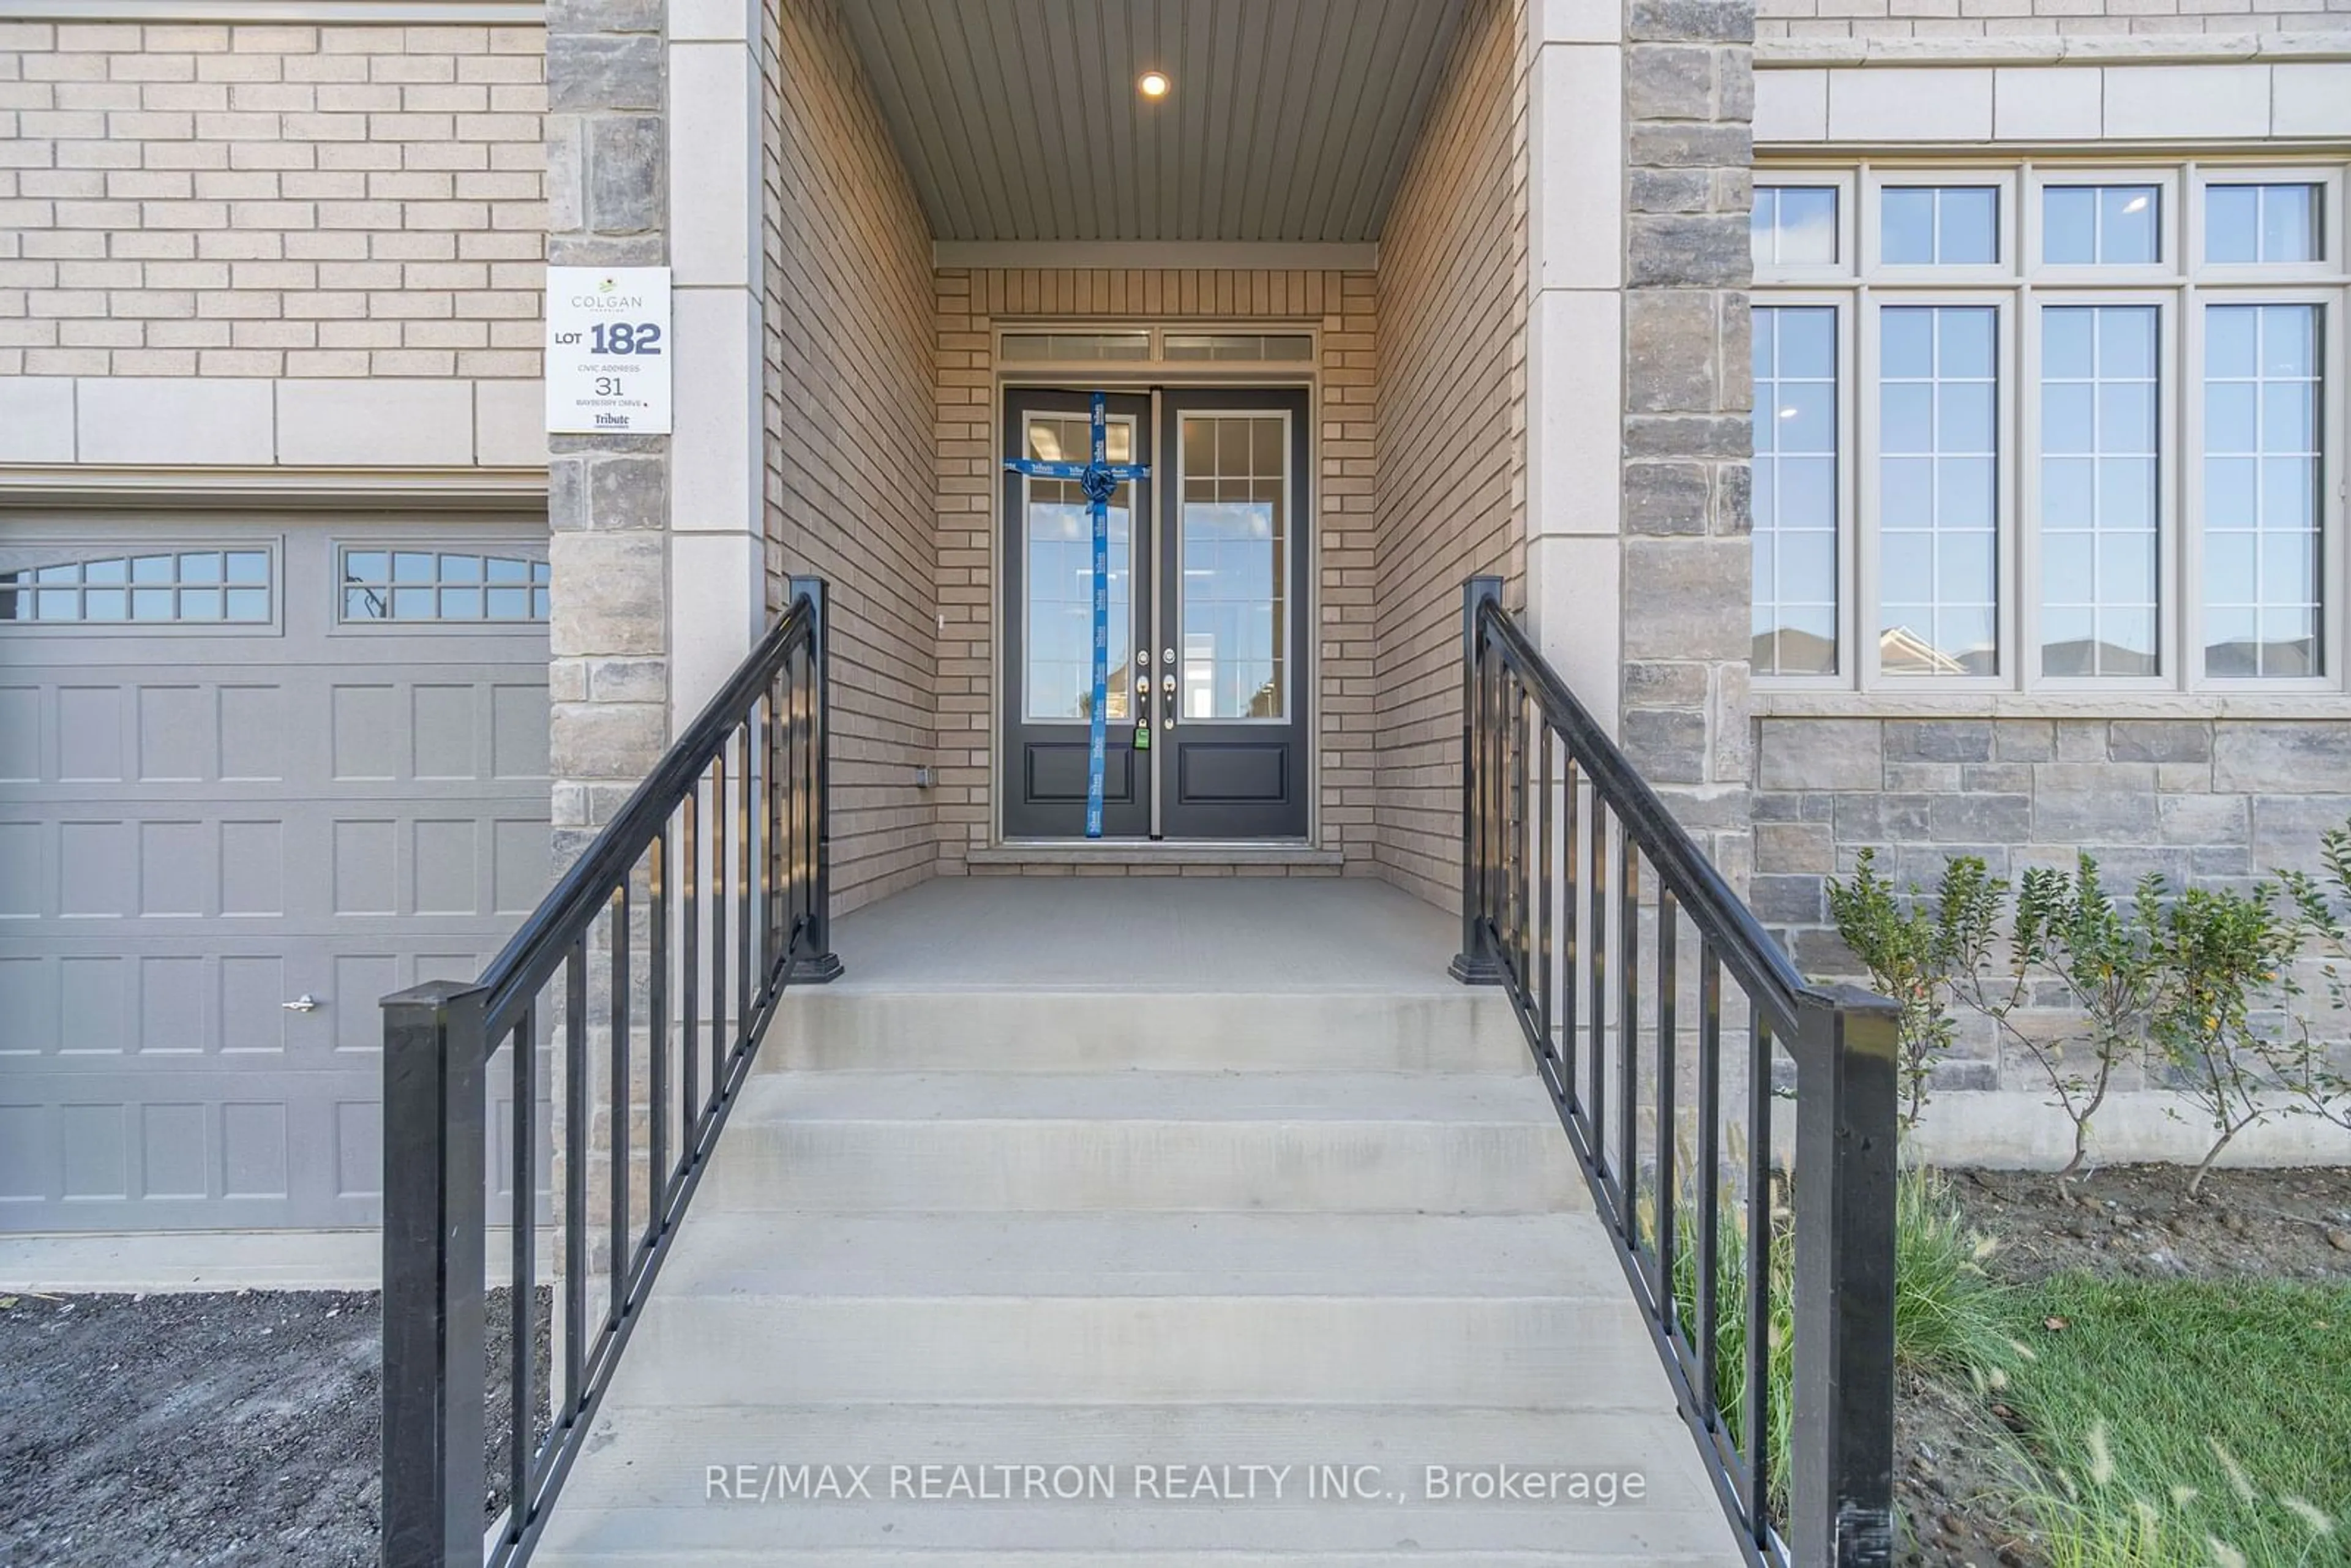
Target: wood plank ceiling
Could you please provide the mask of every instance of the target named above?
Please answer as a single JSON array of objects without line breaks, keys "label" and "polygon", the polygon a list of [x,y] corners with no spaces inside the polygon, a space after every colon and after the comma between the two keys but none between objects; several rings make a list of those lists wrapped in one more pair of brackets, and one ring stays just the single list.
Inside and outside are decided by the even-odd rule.
[{"label": "wood plank ceiling", "polygon": [[[1466,0],[858,0],[843,8],[865,68],[937,241],[1232,241],[1357,243],[1376,240],[1459,23]],[[1172,78],[1173,91],[1155,103],[1141,97],[1136,78],[1155,68]]]}]

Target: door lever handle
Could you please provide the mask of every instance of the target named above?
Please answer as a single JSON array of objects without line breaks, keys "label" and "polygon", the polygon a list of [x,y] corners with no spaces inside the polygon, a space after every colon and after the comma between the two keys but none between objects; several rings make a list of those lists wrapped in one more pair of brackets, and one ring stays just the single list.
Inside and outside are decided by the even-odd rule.
[{"label": "door lever handle", "polygon": [[281,1002],[281,1007],[287,1010],[306,1014],[318,1009],[321,1004],[310,994],[306,993],[297,999]]}]

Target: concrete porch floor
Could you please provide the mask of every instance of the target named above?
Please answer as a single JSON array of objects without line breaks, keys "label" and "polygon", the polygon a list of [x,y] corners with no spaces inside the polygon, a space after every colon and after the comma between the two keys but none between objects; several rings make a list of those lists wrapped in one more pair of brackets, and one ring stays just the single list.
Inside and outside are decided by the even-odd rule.
[{"label": "concrete porch floor", "polygon": [[1361,878],[940,878],[841,917],[834,925],[833,945],[846,969],[832,993],[976,990],[1137,992],[1457,994],[1462,989],[1445,972],[1458,945],[1458,924],[1443,912],[1384,882]]}]

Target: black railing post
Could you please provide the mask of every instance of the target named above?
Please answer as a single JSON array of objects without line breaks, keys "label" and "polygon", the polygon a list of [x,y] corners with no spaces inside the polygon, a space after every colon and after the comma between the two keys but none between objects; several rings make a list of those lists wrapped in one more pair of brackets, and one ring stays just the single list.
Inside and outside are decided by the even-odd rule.
[{"label": "black railing post", "polygon": [[486,991],[472,984],[444,981],[420,986],[384,998],[382,1403],[381,1438],[381,1561],[385,1568],[479,1568],[486,1521],[485,1213]]},{"label": "black railing post", "polygon": [[1480,765],[1480,641],[1479,622],[1482,605],[1500,601],[1502,578],[1483,574],[1468,579],[1464,583],[1463,630],[1461,873],[1461,946],[1447,972],[1460,983],[1477,985],[1499,984],[1502,978],[1499,959],[1485,934],[1483,901],[1485,859],[1489,837],[1499,829],[1488,820],[1487,781]]},{"label": "black railing post", "polygon": [[788,584],[791,601],[805,594],[811,602],[814,665],[811,764],[814,831],[809,956],[791,970],[792,979],[823,984],[840,977],[844,969],[830,941],[830,878],[829,747],[830,714],[828,587],[823,579],[813,576],[794,576]]},{"label": "black railing post", "polygon": [[1855,988],[1839,987],[1827,995],[1801,998],[1794,1168],[1793,1392],[1789,1537],[1795,1563],[1839,1568],[1877,1568],[1893,1561],[1892,1508],[1896,1097],[1895,1019],[1890,1004]]}]

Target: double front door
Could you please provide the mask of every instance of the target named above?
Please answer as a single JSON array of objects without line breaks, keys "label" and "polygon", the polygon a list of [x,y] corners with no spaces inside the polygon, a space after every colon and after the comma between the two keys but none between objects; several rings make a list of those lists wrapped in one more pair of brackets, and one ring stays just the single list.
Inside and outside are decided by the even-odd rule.
[{"label": "double front door", "polygon": [[[1123,840],[1303,840],[1309,830],[1307,408],[1303,391],[1168,391],[1107,397],[1107,455],[1111,463],[1144,465],[1149,476],[1120,484],[1109,504],[1110,554],[1103,837]],[[1093,632],[1091,518],[1080,485],[1005,471],[1003,508],[1004,830],[1008,839],[1081,839],[1088,791]],[[1083,391],[1008,390],[1003,455],[1045,462],[1086,462],[1089,454],[1091,395]]]}]

